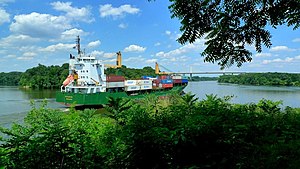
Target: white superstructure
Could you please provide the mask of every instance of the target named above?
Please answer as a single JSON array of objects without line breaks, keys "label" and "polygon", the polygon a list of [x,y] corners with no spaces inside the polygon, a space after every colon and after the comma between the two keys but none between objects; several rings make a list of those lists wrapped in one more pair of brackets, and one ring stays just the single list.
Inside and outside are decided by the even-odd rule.
[{"label": "white superstructure", "polygon": [[92,56],[87,56],[83,53],[80,50],[80,40],[78,36],[77,38],[77,44],[76,46],[78,50],[78,55],[77,57],[70,55],[69,68],[69,75],[62,86],[61,89],[62,92],[83,93],[92,93],[105,92],[106,90],[106,77],[104,73],[104,64],[99,60]]}]

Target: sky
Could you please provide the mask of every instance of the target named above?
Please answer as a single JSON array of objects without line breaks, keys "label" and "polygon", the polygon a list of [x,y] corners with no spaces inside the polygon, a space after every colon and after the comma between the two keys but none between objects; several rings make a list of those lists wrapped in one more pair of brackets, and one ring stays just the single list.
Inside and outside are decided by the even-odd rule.
[{"label": "sky", "polygon": [[[0,0],[0,72],[23,71],[41,64],[48,66],[53,65],[61,65],[68,62],[69,54],[76,54],[76,49],[74,49],[76,36],[79,35],[81,39],[81,46],[85,53],[103,61],[108,64],[115,64],[117,50],[122,52],[123,64],[131,68],[142,68],[146,66],[155,67],[155,62],[174,72],[179,72],[220,71],[220,67],[216,64],[205,62],[203,57],[199,54],[205,49],[205,39],[200,39],[192,44],[187,44],[181,45],[176,40],[180,35],[180,21],[176,18],[171,19],[171,14],[168,8],[170,2],[166,0],[158,0],[151,2],[144,0],[131,0],[113,1],[109,0],[93,1],[78,1],[24,0]],[[234,65],[224,70],[225,71],[270,72],[300,72],[300,29],[294,30],[291,27],[281,26],[276,29],[270,29],[272,36],[272,48],[263,48],[262,53],[256,53],[253,46],[247,46],[253,54],[252,57],[252,62],[243,64],[243,66],[239,68]]]}]

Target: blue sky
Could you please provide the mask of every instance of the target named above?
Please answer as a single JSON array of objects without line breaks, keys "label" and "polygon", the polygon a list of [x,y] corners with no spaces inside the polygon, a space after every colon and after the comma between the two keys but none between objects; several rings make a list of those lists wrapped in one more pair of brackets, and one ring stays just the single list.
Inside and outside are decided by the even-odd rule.
[{"label": "blue sky", "polygon": [[[172,19],[168,7],[171,4],[167,1],[158,0],[150,3],[146,0],[131,0],[113,1],[109,0],[93,1],[80,1],[20,0],[0,0],[0,72],[20,71],[24,71],[39,64],[48,65],[59,65],[68,62],[69,53],[76,54],[76,50],[72,48],[74,46],[76,36],[80,34],[81,40],[81,44],[87,54],[93,55],[109,64],[115,64],[116,51],[121,51],[123,58],[123,64],[128,67],[137,68],[142,68],[146,66],[154,67],[155,61],[174,72],[199,71],[220,71],[218,64],[205,63],[200,55],[204,48],[205,39],[199,39],[193,44],[180,45],[176,40],[180,35],[180,23],[176,18]],[[240,69],[235,66],[225,70],[229,71],[274,72],[300,72],[300,29],[293,31],[292,28],[281,26],[276,29],[271,29],[273,47],[268,49],[264,48],[262,53],[257,54],[252,46],[248,47],[253,53],[253,62],[244,64]]]}]

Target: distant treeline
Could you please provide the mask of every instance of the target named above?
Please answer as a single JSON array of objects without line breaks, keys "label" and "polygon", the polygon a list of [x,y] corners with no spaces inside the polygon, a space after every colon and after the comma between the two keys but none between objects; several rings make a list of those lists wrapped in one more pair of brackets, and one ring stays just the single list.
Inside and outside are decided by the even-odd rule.
[{"label": "distant treeline", "polygon": [[191,80],[192,81],[217,81],[218,79],[218,77],[205,77],[193,76]]},{"label": "distant treeline", "polygon": [[3,73],[5,72],[0,73],[0,85],[5,86],[22,86],[30,88],[56,88],[60,87],[65,78],[68,76],[68,70],[69,66],[67,63],[60,66],[45,66],[40,64],[36,67],[34,67],[29,69],[24,72],[15,72]]},{"label": "distant treeline", "polygon": [[27,70],[23,73],[21,75],[19,85],[24,86],[31,88],[42,88],[40,89],[47,88],[56,88],[60,87],[65,78],[69,75],[69,70],[68,72],[69,65],[66,63],[61,66],[47,66],[39,64],[37,67],[34,67]]},{"label": "distant treeline", "polygon": [[148,66],[141,69],[129,68],[128,68],[124,65],[120,68],[108,68],[105,70],[105,74],[108,75],[121,75],[123,76],[127,79],[139,79],[143,76],[154,76],[152,77],[158,76],[155,74],[155,70],[152,67]]},{"label": "distant treeline", "polygon": [[0,85],[3,86],[17,86],[19,85],[20,77],[22,73],[23,72],[11,72],[7,73],[1,72],[0,75]]},{"label": "distant treeline", "polygon": [[251,73],[236,75],[223,75],[219,77],[218,82],[225,83],[230,83],[248,85],[255,85],[274,86],[300,86],[300,74],[280,73],[274,72],[276,73],[272,73],[268,72],[270,73]]}]

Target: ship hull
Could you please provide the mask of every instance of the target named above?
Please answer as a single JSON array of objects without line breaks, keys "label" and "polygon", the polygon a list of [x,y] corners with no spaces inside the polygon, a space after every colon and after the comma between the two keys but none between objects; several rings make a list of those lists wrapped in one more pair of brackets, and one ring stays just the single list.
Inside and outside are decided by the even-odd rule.
[{"label": "ship hull", "polygon": [[153,90],[142,93],[136,93],[133,95],[129,95],[128,93],[124,92],[118,92],[112,93],[108,92],[94,93],[87,94],[79,93],[62,92],[58,91],[56,94],[56,102],[58,102],[65,105],[66,106],[74,105],[75,106],[87,106],[102,105],[107,105],[110,97],[115,98],[130,98],[134,99],[143,98],[147,96],[149,94],[153,94],[156,96],[163,96],[169,94],[173,92],[181,92],[187,86],[176,86],[171,89],[167,90]]}]

